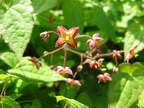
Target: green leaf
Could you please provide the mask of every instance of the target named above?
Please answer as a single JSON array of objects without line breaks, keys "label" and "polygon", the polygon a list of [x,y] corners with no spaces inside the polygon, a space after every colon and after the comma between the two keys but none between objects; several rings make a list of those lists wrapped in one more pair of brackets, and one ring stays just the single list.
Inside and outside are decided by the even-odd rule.
[{"label": "green leaf", "polygon": [[66,23],[66,24],[69,28],[77,26],[79,27],[79,32],[82,33],[84,29],[84,16],[82,4],[78,1],[74,0],[65,0],[63,6],[63,11],[64,19]]},{"label": "green leaf", "polygon": [[138,100],[138,104],[139,108],[143,108],[144,106],[144,90],[140,95]]},{"label": "green leaf", "polygon": [[30,108],[42,108],[40,101],[36,100],[35,99],[32,103],[32,107]]},{"label": "green leaf", "polygon": [[90,108],[93,108],[94,107],[92,102],[88,94],[84,92],[83,92],[78,96],[77,101],[78,101],[86,105]]},{"label": "green leaf", "polygon": [[143,83],[144,75],[144,68],[140,63],[136,63],[132,65],[125,63],[124,63],[119,66],[119,73],[116,75],[114,75],[112,76],[113,80],[110,84],[109,86],[108,99],[109,108],[126,108],[130,108],[137,100],[139,95],[142,91],[144,87]]},{"label": "green leaf", "polygon": [[21,0],[17,1],[15,0],[12,5],[6,12],[4,15],[3,19],[2,28],[2,35],[6,43],[8,43],[9,47],[14,51],[18,59],[20,59],[22,56],[29,41],[33,27],[33,23],[32,14],[33,8],[32,8],[30,0]]},{"label": "green leaf", "polygon": [[4,96],[1,98],[0,107],[1,108],[20,108],[20,107],[17,102],[10,98],[11,97]]},{"label": "green leaf", "polygon": [[38,0],[32,0],[34,9],[34,13],[38,14],[44,11],[51,9],[55,7],[58,1],[59,0],[44,0],[46,1]]},{"label": "green leaf", "polygon": [[108,35],[111,40],[115,43],[117,42],[117,41],[114,28],[113,26],[107,17],[104,12],[101,8],[97,7],[98,8],[95,8],[94,12],[94,16],[96,24],[100,30],[101,30],[106,34]]},{"label": "green leaf", "polygon": [[78,86],[76,85],[71,86],[70,84],[70,86],[64,83],[62,85],[61,83],[60,90],[60,94],[66,97],[71,98],[75,98],[76,95],[78,91]]},{"label": "green leaf", "polygon": [[18,61],[15,54],[11,52],[5,52],[0,55],[0,59],[1,59],[8,65],[12,68],[14,68],[18,62]]},{"label": "green leaf", "polygon": [[144,26],[140,24],[134,23],[132,24],[131,24],[126,33],[126,35],[124,39],[124,46],[125,56],[126,56],[130,49],[132,47],[136,45],[137,45],[137,47],[135,51],[136,52],[138,52],[144,49],[144,35],[143,37],[144,33]]},{"label": "green leaf", "polygon": [[39,70],[36,69],[36,68],[34,64],[34,63],[31,62],[27,59],[31,59],[27,57],[24,58],[22,58],[22,59],[17,65],[14,69],[12,69],[8,70],[9,74],[17,76],[22,79],[28,81],[33,81],[42,82],[46,82],[57,81],[64,80],[66,79],[59,74],[56,74],[56,72],[50,69],[50,67],[43,63],[42,64],[42,68],[41,66]]},{"label": "green leaf", "polygon": [[66,103],[65,108],[68,104],[68,108],[89,108],[87,106],[73,99],[70,99],[63,96],[56,96],[56,99],[58,103],[59,101],[64,100]]}]

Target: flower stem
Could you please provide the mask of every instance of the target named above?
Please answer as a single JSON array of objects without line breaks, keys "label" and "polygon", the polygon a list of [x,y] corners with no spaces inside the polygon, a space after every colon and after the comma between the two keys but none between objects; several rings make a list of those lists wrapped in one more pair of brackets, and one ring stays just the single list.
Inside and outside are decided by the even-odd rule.
[{"label": "flower stem", "polygon": [[66,67],[66,63],[67,51],[67,44],[64,44],[64,58],[63,67],[65,68]]}]

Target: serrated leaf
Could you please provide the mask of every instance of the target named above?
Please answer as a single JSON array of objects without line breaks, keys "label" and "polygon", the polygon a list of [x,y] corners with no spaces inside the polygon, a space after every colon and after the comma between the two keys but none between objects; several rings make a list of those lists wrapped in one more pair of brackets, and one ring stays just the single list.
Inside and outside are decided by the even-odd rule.
[{"label": "serrated leaf", "polygon": [[51,9],[55,7],[58,1],[59,0],[44,0],[46,1],[38,0],[33,0],[32,3],[33,1],[34,13],[38,14],[44,11]]},{"label": "serrated leaf", "polygon": [[77,101],[78,101],[86,105],[90,108],[93,108],[94,107],[92,102],[88,94],[84,92],[83,92],[77,97]]},{"label": "serrated leaf", "polygon": [[20,107],[17,102],[10,98],[11,97],[4,96],[1,98],[0,107],[1,108],[20,108]]},{"label": "serrated leaf", "polygon": [[143,108],[144,106],[144,90],[140,95],[138,101],[138,106],[141,108]]},{"label": "serrated leaf", "polygon": [[95,8],[94,12],[94,16],[96,24],[100,30],[101,30],[106,34],[108,35],[111,40],[115,43],[117,42],[117,41],[114,28],[113,26],[107,17],[104,12],[101,8],[97,7],[98,8]]},{"label": "serrated leaf", "polygon": [[137,100],[139,95],[143,89],[144,87],[143,83],[144,75],[144,68],[140,63],[136,63],[132,65],[125,63],[124,63],[119,66],[119,73],[116,75],[114,75],[112,76],[113,80],[110,84],[109,86],[108,99],[109,108],[130,108]]},{"label": "serrated leaf", "polygon": [[64,106],[67,108],[89,108],[87,106],[73,99],[70,99],[63,96],[56,96],[56,99],[58,103],[59,101],[64,100],[66,103],[68,107]]},{"label": "serrated leaf", "polygon": [[6,43],[8,43],[9,47],[14,51],[18,59],[20,59],[22,56],[28,43],[30,39],[31,34],[33,27],[32,13],[33,9],[31,5],[31,1],[29,0],[21,0],[17,1],[13,1],[13,3],[9,9],[6,12],[3,17],[2,30],[2,35]]},{"label": "serrated leaf", "polygon": [[26,57],[25,58],[21,58],[23,59],[17,64],[17,66],[13,69],[8,70],[9,74],[17,76],[22,79],[28,81],[44,82],[58,81],[63,80],[63,81],[66,79],[59,74],[56,74],[56,72],[50,69],[50,67],[43,63],[42,64],[42,68],[41,66],[39,70],[37,70],[34,64],[28,60],[30,58]]},{"label": "serrated leaf", "polygon": [[130,49],[132,47],[136,45],[137,45],[137,47],[135,51],[136,53],[144,49],[144,28],[143,30],[144,26],[143,25],[135,23],[134,23],[132,24],[131,24],[126,33],[126,35],[124,39],[124,46],[125,56],[126,56]]},{"label": "serrated leaf", "polygon": [[66,24],[69,28],[77,26],[79,27],[79,32],[82,33],[84,29],[84,15],[82,5],[79,1],[73,0],[65,0],[63,6],[63,11],[64,19],[66,23]]},{"label": "serrated leaf", "polygon": [[15,54],[11,52],[5,52],[0,55],[0,59],[2,60],[8,65],[12,68],[16,67],[15,66],[18,62],[18,61]]}]

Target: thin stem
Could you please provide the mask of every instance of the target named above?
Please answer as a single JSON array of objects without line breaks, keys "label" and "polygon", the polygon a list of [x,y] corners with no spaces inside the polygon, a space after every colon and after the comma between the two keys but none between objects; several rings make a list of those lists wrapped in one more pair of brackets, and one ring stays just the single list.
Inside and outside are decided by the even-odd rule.
[{"label": "thin stem", "polygon": [[77,35],[75,38],[75,39],[84,37],[91,38],[93,38],[91,36],[87,35]]},{"label": "thin stem", "polygon": [[66,67],[66,63],[67,51],[67,44],[64,44],[64,58],[63,67],[65,68]]},{"label": "thin stem", "polygon": [[57,35],[58,35],[58,33],[54,31],[48,31],[47,34],[53,33]]},{"label": "thin stem", "polygon": [[44,52],[44,56],[46,56],[50,54],[53,54],[59,51],[65,47],[61,47],[55,50],[50,52],[46,51]]},{"label": "thin stem", "polygon": [[53,54],[51,54],[50,61],[51,66],[53,64],[52,60],[53,62]]},{"label": "thin stem", "polygon": [[8,82],[8,81],[7,79],[2,90],[1,95],[0,93],[1,97],[3,95],[6,88],[6,86]]}]

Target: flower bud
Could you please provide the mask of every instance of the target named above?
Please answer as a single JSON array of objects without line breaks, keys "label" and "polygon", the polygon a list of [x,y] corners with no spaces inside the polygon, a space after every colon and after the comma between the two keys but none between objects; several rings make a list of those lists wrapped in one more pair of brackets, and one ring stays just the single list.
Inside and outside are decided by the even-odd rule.
[{"label": "flower bud", "polygon": [[83,68],[82,64],[81,66],[80,64],[77,68],[77,71],[80,72]]},{"label": "flower bud", "polygon": [[118,68],[116,67],[114,67],[113,70],[114,73],[118,73]]},{"label": "flower bud", "polygon": [[47,31],[43,32],[40,34],[41,39],[45,41],[47,41],[49,37],[49,35]]}]

